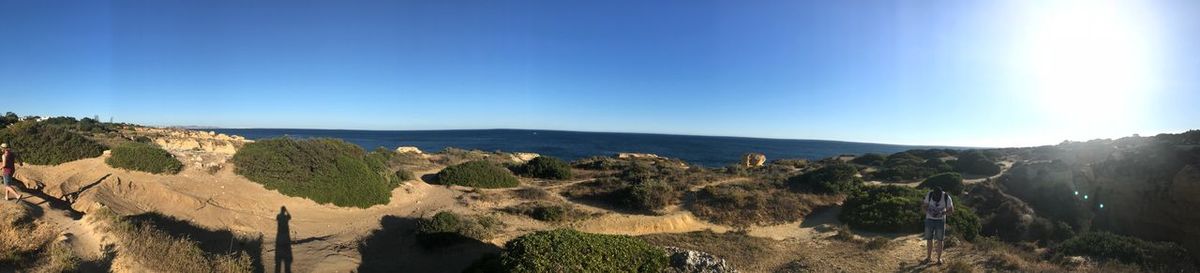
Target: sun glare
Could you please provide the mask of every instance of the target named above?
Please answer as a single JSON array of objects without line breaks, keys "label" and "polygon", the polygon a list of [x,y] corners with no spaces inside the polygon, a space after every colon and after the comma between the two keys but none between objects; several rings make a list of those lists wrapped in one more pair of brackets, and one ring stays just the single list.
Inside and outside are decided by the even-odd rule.
[{"label": "sun glare", "polygon": [[1018,43],[1020,55],[1017,66],[1027,78],[1029,96],[1054,127],[1075,134],[1103,134],[1101,127],[1125,130],[1122,126],[1138,120],[1148,110],[1146,105],[1157,85],[1155,77],[1159,65],[1156,54],[1157,39],[1145,7],[1136,6],[1137,1],[1041,1],[1029,10],[1029,16]]}]

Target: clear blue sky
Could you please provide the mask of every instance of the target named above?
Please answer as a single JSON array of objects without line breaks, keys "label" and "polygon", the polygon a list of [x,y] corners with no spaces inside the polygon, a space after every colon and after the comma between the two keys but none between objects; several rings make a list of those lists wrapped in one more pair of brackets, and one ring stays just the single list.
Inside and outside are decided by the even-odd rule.
[{"label": "clear blue sky", "polygon": [[116,121],[155,125],[190,125],[232,127],[382,129],[516,128],[667,133],[840,140],[909,144],[997,146],[1053,144],[1066,139],[1081,140],[1200,129],[1200,1],[492,1],[92,1],[0,0],[0,110],[23,114],[115,117]]}]

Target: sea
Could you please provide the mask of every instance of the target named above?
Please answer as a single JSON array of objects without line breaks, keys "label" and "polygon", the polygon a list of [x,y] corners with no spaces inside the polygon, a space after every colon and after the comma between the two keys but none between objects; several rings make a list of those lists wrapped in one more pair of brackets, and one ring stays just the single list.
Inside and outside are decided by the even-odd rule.
[{"label": "sea", "polygon": [[611,156],[623,152],[648,153],[683,160],[690,163],[708,167],[719,167],[738,163],[745,153],[763,153],[768,160],[781,159],[804,159],[815,160],[846,154],[881,153],[888,154],[913,149],[940,148],[956,148],[937,146],[913,146],[821,140],[776,139],[737,137],[631,133],[587,132],[544,130],[499,129],[475,130],[419,130],[397,131],[303,129],[205,129],[209,131],[242,136],[254,140],[279,137],[310,138],[338,138],[358,145],[369,150],[381,147],[392,149],[402,146],[414,146],[425,152],[437,152],[449,147],[490,151],[515,152],[531,152],[571,160],[594,156]]}]

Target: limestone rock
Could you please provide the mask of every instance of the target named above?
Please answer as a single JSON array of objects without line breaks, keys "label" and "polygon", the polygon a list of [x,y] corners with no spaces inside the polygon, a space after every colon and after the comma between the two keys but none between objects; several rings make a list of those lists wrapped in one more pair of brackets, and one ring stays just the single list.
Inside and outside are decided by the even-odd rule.
[{"label": "limestone rock", "polygon": [[419,148],[411,146],[401,146],[396,149],[397,154],[398,153],[408,153],[419,154],[423,154],[423,153]]},{"label": "limestone rock", "polygon": [[742,166],[747,168],[752,167],[758,167],[763,165],[766,161],[766,155],[759,153],[748,153],[743,156],[742,162]]},{"label": "limestone rock", "polygon": [[656,154],[640,153],[618,153],[617,158],[624,159],[662,159],[664,158]]},{"label": "limestone rock", "polygon": [[511,154],[511,157],[512,161],[522,163],[527,162],[535,158],[540,157],[540,154],[534,153],[520,152],[516,152]]},{"label": "limestone rock", "polygon": [[665,247],[670,257],[670,262],[671,268],[667,271],[671,272],[688,273],[731,273],[738,272],[735,268],[724,260],[708,253],[701,252],[672,247]]}]

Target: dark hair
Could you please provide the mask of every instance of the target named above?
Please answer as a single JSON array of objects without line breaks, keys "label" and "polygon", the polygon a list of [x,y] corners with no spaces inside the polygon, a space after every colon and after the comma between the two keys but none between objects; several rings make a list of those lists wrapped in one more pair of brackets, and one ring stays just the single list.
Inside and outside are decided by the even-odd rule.
[{"label": "dark hair", "polygon": [[943,197],[944,193],[943,189],[939,186],[934,186],[932,192],[930,192],[930,199],[933,201],[937,202],[941,202]]}]

